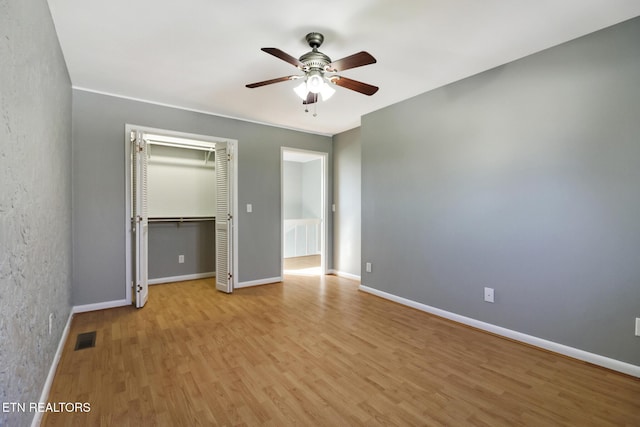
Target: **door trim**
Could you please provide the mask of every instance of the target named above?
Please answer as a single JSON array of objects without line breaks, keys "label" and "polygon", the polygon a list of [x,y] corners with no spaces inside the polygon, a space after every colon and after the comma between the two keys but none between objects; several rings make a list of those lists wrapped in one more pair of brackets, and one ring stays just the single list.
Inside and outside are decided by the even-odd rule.
[{"label": "door trim", "polygon": [[329,153],[325,152],[302,149],[282,146],[280,158],[280,178],[281,183],[280,188],[281,209],[280,230],[281,252],[280,257],[281,263],[280,276],[284,277],[284,207],[284,158],[285,152],[301,153],[313,155],[321,160],[321,182],[322,186],[321,193],[321,210],[323,217],[321,221],[321,262],[320,275],[328,275],[328,233],[329,229],[328,225],[329,219],[329,182],[328,180],[329,166],[328,162],[329,158]]}]

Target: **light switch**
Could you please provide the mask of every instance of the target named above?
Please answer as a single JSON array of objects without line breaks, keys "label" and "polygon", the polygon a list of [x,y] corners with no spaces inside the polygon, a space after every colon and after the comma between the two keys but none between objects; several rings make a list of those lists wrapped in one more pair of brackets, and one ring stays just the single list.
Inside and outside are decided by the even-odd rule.
[{"label": "light switch", "polygon": [[252,211],[252,204],[248,204],[247,203],[246,208],[247,213],[251,213]]},{"label": "light switch", "polygon": [[494,303],[494,290],[493,288],[485,287],[484,290],[484,301],[492,303]]}]

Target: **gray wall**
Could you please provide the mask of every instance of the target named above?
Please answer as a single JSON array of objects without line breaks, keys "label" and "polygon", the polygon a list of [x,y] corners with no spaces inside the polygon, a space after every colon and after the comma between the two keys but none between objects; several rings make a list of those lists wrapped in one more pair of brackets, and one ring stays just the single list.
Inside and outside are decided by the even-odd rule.
[{"label": "gray wall", "polygon": [[297,219],[302,218],[302,163],[293,161],[283,161],[282,165],[283,169],[283,190],[284,204],[284,219]]},{"label": "gray wall", "polygon": [[334,152],[334,201],[336,205],[336,210],[333,216],[334,222],[334,267],[336,271],[361,276],[361,128],[356,128],[333,136]]},{"label": "gray wall", "polygon": [[[125,299],[125,155],[124,132],[126,123],[183,132],[238,139],[238,211],[236,216],[239,233],[239,281],[243,282],[281,276],[281,237],[280,150],[282,146],[327,152],[331,159],[331,138],[140,102],[78,90],[73,90],[73,206],[74,212],[73,233],[74,264],[73,285],[74,305]],[[253,204],[253,213],[247,213],[245,207],[247,203]]]},{"label": "gray wall", "polygon": [[[214,221],[199,221],[197,222],[171,223],[149,223],[148,240],[149,250],[148,269],[149,279],[157,279],[170,277],[215,272],[215,238]],[[178,263],[178,255],[184,255],[184,263]]]},{"label": "gray wall", "polygon": [[320,218],[322,215],[321,209],[322,203],[322,181],[321,159],[303,162],[291,161],[283,161],[283,190],[285,195],[284,202],[284,219]]},{"label": "gray wall", "polygon": [[322,218],[322,161],[319,159],[302,163],[302,218]]},{"label": "gray wall", "polygon": [[[364,274],[362,284],[465,316],[640,366],[640,338],[634,336],[634,318],[640,316],[640,42],[640,18],[623,23],[422,95],[365,116],[362,121],[362,262],[373,262],[373,272]],[[496,303],[482,302],[484,286],[495,287]]]},{"label": "gray wall", "polygon": [[[4,1],[0,0],[0,259],[0,402],[38,402],[71,308],[71,85],[46,1],[42,0]],[[6,413],[0,411],[0,426],[30,426],[34,413]],[[51,335],[48,329],[49,313],[53,313],[53,326]]]}]

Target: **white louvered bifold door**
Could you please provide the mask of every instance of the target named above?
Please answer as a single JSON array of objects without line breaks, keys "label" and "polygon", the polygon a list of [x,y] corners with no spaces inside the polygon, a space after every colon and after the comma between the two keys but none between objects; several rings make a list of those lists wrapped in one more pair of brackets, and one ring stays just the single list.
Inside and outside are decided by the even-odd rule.
[{"label": "white louvered bifold door", "polygon": [[224,142],[216,142],[215,151],[215,164],[217,191],[215,229],[216,253],[216,287],[219,291],[230,293],[233,291],[233,287],[232,248],[233,215],[231,207],[232,205],[230,178],[230,163],[231,156],[230,147]]},{"label": "white louvered bifold door", "polygon": [[148,198],[147,183],[148,153],[147,144],[144,140],[142,132],[136,132],[135,138],[135,142],[132,147],[133,151],[133,155],[132,162],[133,166],[132,177],[134,187],[132,191],[133,195],[132,206],[135,234],[135,258],[134,263],[135,267],[134,294],[136,308],[143,308],[148,298]]}]

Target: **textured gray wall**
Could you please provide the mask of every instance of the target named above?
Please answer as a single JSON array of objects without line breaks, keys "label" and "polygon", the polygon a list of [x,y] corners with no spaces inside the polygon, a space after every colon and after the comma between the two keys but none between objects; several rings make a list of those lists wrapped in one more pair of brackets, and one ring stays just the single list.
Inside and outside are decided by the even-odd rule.
[{"label": "textured gray wall", "polygon": [[[215,272],[215,241],[214,222],[210,221],[200,222],[168,223],[150,223],[148,235],[149,252],[148,269],[149,279],[154,279],[204,273]],[[184,263],[178,263],[178,255],[184,255]]]},{"label": "textured gray wall", "polygon": [[[71,308],[71,85],[46,0],[0,1],[0,272],[0,402],[38,402]],[[30,426],[34,413],[5,413],[0,411],[0,426]],[[49,313],[54,315],[52,334],[48,332]]]},{"label": "textured gray wall", "polygon": [[[640,18],[631,20],[364,116],[362,123],[363,210],[362,262],[373,262],[373,273],[363,273],[362,284],[465,316],[640,366],[640,338],[634,336],[634,318],[640,316]],[[483,302],[483,286],[495,287],[496,303]]]},{"label": "textured gray wall", "polygon": [[[125,299],[125,155],[124,132],[126,123],[175,131],[238,139],[238,211],[236,216],[239,233],[239,281],[243,282],[281,276],[281,240],[280,151],[282,146],[327,152],[331,158],[332,146],[330,137],[315,135],[172,108],[73,89],[73,207],[74,211],[73,234],[74,263],[73,286],[74,305],[86,304]],[[244,208],[247,203],[253,204],[253,212],[248,214]]]},{"label": "textured gray wall", "polygon": [[337,271],[361,276],[361,128],[356,128],[333,136],[334,150],[334,201],[336,205],[336,211],[333,215],[334,223],[334,267]]}]

